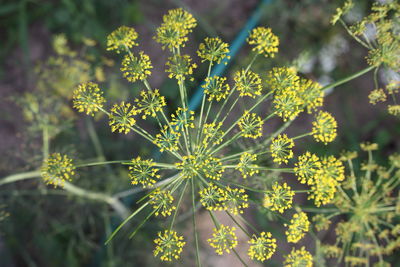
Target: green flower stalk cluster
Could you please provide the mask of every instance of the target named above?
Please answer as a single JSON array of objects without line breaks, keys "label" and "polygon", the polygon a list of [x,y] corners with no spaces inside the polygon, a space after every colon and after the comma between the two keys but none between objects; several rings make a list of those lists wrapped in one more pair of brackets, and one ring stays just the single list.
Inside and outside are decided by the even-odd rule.
[{"label": "green flower stalk cluster", "polygon": [[[347,165],[346,178],[342,183],[338,185],[338,189],[330,206],[327,206],[327,212],[315,215],[313,220],[318,231],[328,230],[330,228],[335,229],[336,237],[335,243],[323,244],[322,250],[326,258],[336,258],[339,263],[344,262],[351,266],[368,265],[376,259],[381,266],[388,266],[385,257],[400,247],[400,225],[397,220],[400,206],[398,186],[400,182],[400,154],[391,154],[388,159],[389,166],[381,166],[374,160],[373,151],[379,149],[376,143],[363,143],[360,148],[368,154],[367,161],[363,162],[357,168],[358,153],[354,151],[344,152],[340,158]],[[331,219],[340,216],[339,222],[335,224],[331,223]]]},{"label": "green flower stalk cluster", "polygon": [[[77,111],[93,116],[99,112],[107,115],[112,132],[139,135],[164,153],[163,162],[157,162],[137,156],[131,160],[90,163],[74,166],[69,158],[57,153],[45,160],[41,174],[47,183],[62,186],[64,181],[70,181],[75,168],[113,163],[120,163],[127,167],[132,185],[141,186],[147,193],[140,201],[141,205],[112,233],[107,242],[111,241],[121,228],[140,212],[147,212],[147,218],[136,228],[131,237],[153,216],[163,220],[164,229],[155,236],[154,256],[163,261],[170,261],[179,259],[185,245],[185,237],[177,232],[178,225],[177,216],[190,205],[181,204],[191,198],[197,265],[201,265],[195,213],[199,206],[208,212],[215,227],[210,233],[209,244],[220,255],[233,252],[243,262],[236,250],[238,243],[237,230],[243,231],[248,238],[248,255],[250,259],[263,262],[271,258],[279,246],[269,231],[259,231],[242,216],[253,202],[281,216],[291,214],[291,218],[286,220],[287,242],[298,243],[311,228],[307,213],[296,208],[296,213],[291,212],[295,194],[307,193],[317,206],[333,203],[345,177],[343,163],[333,156],[318,156],[307,152],[293,160],[295,142],[303,138],[314,138],[316,142],[331,143],[337,135],[337,123],[330,113],[320,110],[323,105],[324,89],[316,82],[303,77],[292,67],[276,67],[261,74],[254,72],[251,67],[256,60],[274,57],[278,51],[279,39],[269,28],[259,27],[251,31],[247,40],[252,49],[253,59],[247,67],[234,73],[231,85],[226,77],[210,75],[212,67],[222,61],[229,60],[229,45],[219,37],[207,38],[200,45],[197,54],[201,62],[208,65],[208,72],[202,84],[204,91],[201,108],[198,112],[189,109],[187,83],[192,80],[197,65],[190,55],[184,54],[184,48],[197,22],[191,14],[181,8],[168,11],[153,37],[170,54],[165,69],[170,79],[175,79],[180,98],[179,108],[170,113],[167,108],[167,100],[161,91],[152,87],[148,80],[153,67],[149,56],[137,49],[139,36],[134,28],[123,26],[111,33],[107,39],[107,50],[122,54],[121,75],[130,82],[138,83],[142,90],[135,98],[112,104],[107,103],[100,85],[89,81],[82,83],[73,93],[73,106]],[[295,190],[286,183],[277,182],[270,187],[256,188],[250,185],[253,177],[264,175],[269,172],[296,174],[300,184],[310,186],[305,190]],[[309,130],[297,136],[291,136],[283,131],[303,112],[315,118]],[[312,255],[303,248],[293,250],[285,259],[284,266],[312,266]],[[281,121],[280,129],[265,131],[264,127],[273,118]],[[224,213],[231,218],[231,225],[222,225],[215,213]],[[158,127],[156,131],[145,130],[142,126],[144,120],[155,122]],[[249,139],[257,142],[237,152],[235,145]],[[261,106],[269,107],[268,112],[260,111]],[[238,103],[244,103],[245,109],[240,109]],[[281,168],[282,163],[293,167]],[[252,231],[246,230],[243,223],[250,227]]]},{"label": "green flower stalk cluster", "polygon": [[[368,49],[367,63],[375,68],[375,88],[370,93],[368,97],[371,104],[375,105],[379,102],[385,102],[389,99],[393,102],[387,106],[388,113],[400,118],[400,106],[397,99],[400,87],[400,81],[396,80],[389,80],[383,89],[379,84],[378,79],[378,70],[381,68],[399,73],[400,71],[400,44],[399,31],[400,23],[399,19],[400,15],[400,3],[398,0],[377,2],[372,5],[370,14],[349,26],[342,17],[351,10],[355,5],[352,0],[347,0],[342,8],[338,8],[336,13],[331,20],[332,24],[339,22],[344,26],[347,31],[355,40]],[[373,29],[374,34],[366,34]]]}]

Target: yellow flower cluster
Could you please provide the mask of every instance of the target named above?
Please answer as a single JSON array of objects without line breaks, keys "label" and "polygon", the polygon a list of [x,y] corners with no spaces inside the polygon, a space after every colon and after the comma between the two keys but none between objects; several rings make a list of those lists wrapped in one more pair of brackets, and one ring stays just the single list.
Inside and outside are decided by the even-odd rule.
[{"label": "yellow flower cluster", "polygon": [[260,77],[257,73],[255,73],[250,70],[240,70],[235,73],[234,78],[235,83],[240,96],[248,96],[254,98],[261,95],[262,87],[261,83],[262,81]]},{"label": "yellow flower cluster", "polygon": [[284,121],[291,120],[297,117],[306,107],[309,114],[314,111],[323,104],[323,98],[324,94],[320,85],[313,81],[301,78],[297,75],[297,71],[293,68],[281,67],[283,68],[274,68],[267,74],[267,84],[269,88],[274,94],[273,104],[276,114],[281,117]]},{"label": "yellow flower cluster", "polygon": [[312,180],[311,192],[308,199],[314,199],[315,206],[325,205],[332,201],[337,190],[337,186],[339,185],[339,182],[343,181],[345,177],[344,172],[344,167],[342,162],[333,156],[323,157],[321,160],[321,166],[322,166]]},{"label": "yellow flower cluster", "polygon": [[41,169],[41,175],[46,184],[50,184],[56,187],[58,186],[63,187],[66,181],[71,181],[72,177],[75,173],[75,167],[72,160],[66,155],[62,155],[59,153],[52,153],[43,163]]},{"label": "yellow flower cluster", "polygon": [[132,181],[130,182],[134,185],[141,184],[144,188],[149,187],[156,183],[156,179],[160,179],[160,175],[158,173],[159,169],[155,168],[154,167],[154,163],[151,159],[149,160],[143,160],[139,155],[136,159],[132,159],[130,163],[129,170],[129,177],[130,177]]},{"label": "yellow flower cluster", "polygon": [[319,157],[307,151],[306,153],[298,157],[298,159],[296,163],[295,164],[294,171],[300,183],[305,184],[306,182],[309,186],[310,185],[314,184],[315,178],[315,177],[322,166]]},{"label": "yellow flower cluster", "polygon": [[157,216],[161,215],[164,217],[170,216],[172,213],[176,208],[173,204],[174,199],[170,191],[166,190],[161,190],[160,188],[156,188],[149,196],[150,200],[149,199],[149,204],[152,205],[155,212],[155,216]]},{"label": "yellow flower cluster", "polygon": [[259,171],[257,168],[258,166],[254,164],[253,163],[257,161],[257,155],[246,152],[244,152],[240,157],[239,163],[237,165],[236,169],[240,171],[242,175],[243,178],[245,179],[250,176],[252,176],[257,173],[259,173]]},{"label": "yellow flower cluster", "polygon": [[215,250],[218,255],[222,255],[225,252],[230,253],[232,248],[233,249],[237,246],[238,242],[235,232],[233,232],[237,229],[234,227],[226,226],[221,224],[218,228],[214,228],[213,231],[213,236],[207,240],[211,247],[215,248]]},{"label": "yellow flower cluster", "polygon": [[189,112],[187,108],[184,108],[178,107],[175,114],[171,114],[171,125],[174,129],[176,131],[180,131],[186,128],[194,128],[194,111],[190,111]]},{"label": "yellow flower cluster", "polygon": [[138,38],[138,35],[134,28],[129,27],[125,26],[122,26],[117,29],[107,36],[107,50],[109,51],[114,50],[118,53],[126,51],[126,49],[128,49],[138,45],[139,44],[134,41]]},{"label": "yellow flower cluster", "polygon": [[299,213],[294,214],[288,226],[288,230],[285,233],[287,237],[288,242],[295,243],[296,243],[305,236],[305,234],[309,231],[310,223],[308,219],[307,214],[303,212],[299,212]]},{"label": "yellow flower cluster", "polygon": [[320,111],[316,116],[316,120],[312,123],[313,125],[312,134],[316,141],[318,142],[322,142],[326,144],[333,141],[336,138],[337,134],[337,123],[334,117],[329,113],[324,111]]},{"label": "yellow flower cluster", "polygon": [[153,139],[153,143],[159,147],[161,152],[165,151],[176,151],[179,149],[178,145],[179,143],[180,133],[175,131],[166,125],[164,125],[163,129],[161,129],[159,134],[156,135],[154,141]]},{"label": "yellow flower cluster", "polygon": [[203,131],[204,136],[203,140],[203,144],[204,146],[208,146],[210,144],[216,145],[221,143],[222,142],[222,138],[224,134],[225,133],[221,130],[222,122],[217,123],[219,124],[212,122],[214,123],[210,123],[204,124]]},{"label": "yellow flower cluster", "polygon": [[158,89],[154,89],[156,90],[148,91],[144,90],[140,92],[141,99],[135,99],[135,102],[137,106],[137,111],[142,114],[142,119],[146,119],[148,117],[146,116],[156,117],[158,112],[162,111],[162,107],[166,106],[166,101],[164,96],[161,96]]},{"label": "yellow flower cluster", "polygon": [[292,148],[294,147],[294,143],[293,139],[289,138],[288,138],[286,134],[281,134],[272,140],[270,147],[270,151],[273,158],[273,161],[279,163],[277,164],[281,164],[283,163],[287,164],[289,159],[293,158],[293,152]]},{"label": "yellow flower cluster", "polygon": [[399,117],[400,117],[400,105],[388,105],[388,113],[394,116]]},{"label": "yellow flower cluster", "polygon": [[378,102],[382,102],[386,101],[387,97],[383,89],[376,89],[372,91],[371,91],[369,95],[368,94],[369,102],[374,105],[378,103]]},{"label": "yellow flower cluster", "polygon": [[118,105],[119,104],[114,104],[109,115],[109,120],[110,118],[109,124],[111,127],[112,132],[118,131],[120,133],[124,132],[125,134],[129,133],[133,125],[135,125],[136,121],[133,116],[134,116],[139,112],[130,103],[126,103],[123,101]]},{"label": "yellow flower cluster", "polygon": [[259,116],[255,113],[250,113],[249,111],[245,111],[238,124],[241,131],[242,136],[246,138],[251,138],[255,139],[262,136],[263,122],[263,121],[260,116]]},{"label": "yellow flower cluster", "polygon": [[86,112],[87,115],[94,115],[97,111],[103,107],[103,103],[106,102],[105,98],[103,97],[103,93],[100,89],[96,83],[88,82],[80,85],[78,87],[73,93],[73,107],[80,112]]},{"label": "yellow flower cluster", "polygon": [[[190,56],[188,55],[180,55],[176,54],[169,58],[166,64],[168,67],[165,72],[169,72],[169,73],[168,77],[172,79],[172,78],[176,78],[177,79],[179,84],[181,84],[186,78],[186,76],[189,76],[193,74],[193,69],[197,68],[197,64],[191,62],[192,60]],[[193,80],[193,78],[190,79]]]},{"label": "yellow flower cluster", "polygon": [[221,160],[215,157],[210,156],[206,156],[202,161],[200,165],[200,167],[205,176],[210,179],[217,180],[217,181],[221,179],[223,174],[225,169],[223,167]]},{"label": "yellow flower cluster", "polygon": [[123,76],[130,82],[134,82],[138,80],[144,81],[151,73],[150,69],[154,68],[153,67],[150,60],[149,56],[143,53],[145,52],[141,51],[140,51],[138,56],[132,55],[134,54],[129,54],[125,55],[123,60],[122,63],[121,71],[123,72]]},{"label": "yellow flower cluster", "polygon": [[225,83],[226,79],[227,78],[223,77],[214,76],[212,77],[206,77],[205,82],[202,86],[203,89],[205,94],[208,95],[208,101],[213,101],[214,99],[218,102],[222,100],[222,99],[226,99],[227,95],[229,94],[230,88],[229,84]]},{"label": "yellow flower cluster", "polygon": [[183,236],[178,236],[176,231],[170,230],[166,230],[163,232],[159,232],[158,234],[158,238],[153,241],[156,245],[156,247],[154,251],[153,250],[154,256],[158,256],[160,253],[160,257],[161,261],[171,261],[174,259],[179,259],[183,246],[187,243],[182,240],[184,240]]},{"label": "yellow flower cluster", "polygon": [[194,155],[187,155],[189,156],[184,156],[182,157],[182,161],[175,164],[176,168],[179,170],[181,170],[181,174],[183,178],[188,179],[195,177],[197,175],[201,168],[199,160],[199,158]]},{"label": "yellow flower cluster", "polygon": [[204,43],[201,43],[197,52],[198,56],[202,59],[202,62],[206,61],[210,61],[210,63],[215,62],[219,64],[221,60],[227,57],[229,60],[229,56],[226,55],[229,53],[229,45],[221,40],[221,39],[217,37],[213,38],[206,37],[204,41]]},{"label": "yellow flower cluster", "polygon": [[163,16],[163,22],[160,27],[156,31],[156,35],[154,38],[157,42],[161,44],[163,49],[166,47],[172,51],[181,47],[185,46],[185,42],[188,41],[187,35],[191,32],[196,25],[196,21],[194,17],[189,13],[180,8],[177,9],[169,10],[167,14]]},{"label": "yellow flower cluster", "polygon": [[201,198],[200,201],[204,207],[208,210],[223,210],[231,212],[233,215],[237,215],[243,213],[243,209],[247,208],[249,206],[248,201],[248,195],[246,194],[244,189],[233,188],[233,189],[228,186],[224,188],[217,186],[212,183],[211,182],[208,186],[199,192]]},{"label": "yellow flower cluster", "polygon": [[254,48],[252,50],[257,52],[258,54],[262,54],[266,57],[271,57],[273,58],[278,51],[279,42],[279,38],[275,35],[273,34],[271,29],[270,28],[262,27],[258,27],[254,29],[253,29],[247,41],[250,45],[254,45]]},{"label": "yellow flower cluster", "polygon": [[301,78],[300,80],[299,87],[300,85],[299,94],[300,98],[304,101],[304,105],[305,105],[309,114],[318,109],[318,108],[323,106],[324,93],[325,92],[321,90],[322,86],[318,83],[314,81],[307,79]]},{"label": "yellow flower cluster", "polygon": [[277,212],[282,213],[285,212],[283,211],[292,207],[293,197],[295,194],[293,190],[291,190],[291,187],[287,185],[287,183],[280,185],[276,182],[272,187],[272,191],[266,193],[264,197],[264,201],[263,203],[264,207],[268,208],[273,211],[279,211]]},{"label": "yellow flower cluster", "polygon": [[276,250],[277,245],[276,244],[276,239],[272,238],[272,234],[269,232],[261,232],[260,236],[258,237],[254,235],[253,236],[248,242],[250,245],[248,252],[249,257],[254,260],[255,259],[262,262],[272,257]]},{"label": "yellow flower cluster", "polygon": [[224,190],[216,185],[212,184],[214,183],[209,183],[209,185],[205,188],[199,191],[200,199],[200,201],[203,207],[208,210],[215,211],[221,211],[226,209],[223,202],[224,202],[225,198]]},{"label": "yellow flower cluster", "polygon": [[335,25],[339,19],[341,19],[342,16],[350,11],[350,9],[352,9],[354,5],[352,0],[347,0],[341,8],[337,8],[336,11],[335,15],[332,17],[331,22],[332,25]]},{"label": "yellow flower cluster", "polygon": [[293,248],[290,254],[285,257],[284,267],[312,267],[313,265],[313,259],[312,254],[305,250],[305,247],[300,247],[302,248],[297,250]]},{"label": "yellow flower cluster", "polygon": [[224,201],[223,205],[226,206],[227,210],[233,214],[234,215],[242,214],[244,209],[249,207],[248,200],[248,195],[246,194],[244,189],[240,188],[232,188],[228,186],[223,192]]}]

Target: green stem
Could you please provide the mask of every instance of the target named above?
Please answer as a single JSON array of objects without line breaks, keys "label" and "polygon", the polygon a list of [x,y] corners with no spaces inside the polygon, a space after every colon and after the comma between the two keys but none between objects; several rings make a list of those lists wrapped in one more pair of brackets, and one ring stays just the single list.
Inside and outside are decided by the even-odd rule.
[{"label": "green stem", "polygon": [[195,239],[196,257],[197,266],[200,267],[201,267],[201,263],[199,254],[199,245],[197,229],[195,215],[196,206],[195,203],[195,192],[194,179],[191,179],[192,197],[192,218],[194,233]]},{"label": "green stem", "polygon": [[106,241],[105,244],[108,244],[119,231],[122,227],[136,215],[142,210],[150,203],[148,202],[145,203],[135,211],[119,225],[109,237]]},{"label": "green stem", "polygon": [[336,87],[343,84],[360,76],[361,76],[366,73],[370,71],[375,68],[376,68],[375,66],[371,66],[344,78],[337,81],[328,85],[325,86],[320,90],[324,91],[330,88]]},{"label": "green stem", "polygon": [[41,176],[41,175],[40,171],[32,171],[28,172],[16,174],[15,174],[8,176],[0,180],[0,186],[6,184],[15,182],[23,180],[36,178]]}]

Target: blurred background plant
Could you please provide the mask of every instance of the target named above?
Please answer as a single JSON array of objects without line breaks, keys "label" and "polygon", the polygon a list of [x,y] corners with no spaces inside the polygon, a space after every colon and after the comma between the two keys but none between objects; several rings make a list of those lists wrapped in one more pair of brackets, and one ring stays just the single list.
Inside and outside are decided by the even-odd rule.
[{"label": "blurred background plant", "polygon": [[[195,51],[206,35],[219,36],[228,41],[234,38],[255,9],[260,8],[257,1],[207,1],[201,4],[195,1],[85,1],[22,1],[2,1],[0,8],[0,32],[2,39],[0,53],[0,112],[4,115],[0,120],[1,149],[0,171],[1,177],[39,167],[44,152],[42,140],[51,140],[55,150],[92,161],[107,158],[131,158],[132,154],[149,155],[153,152],[131,135],[124,137],[109,134],[109,127],[103,123],[94,123],[84,118],[79,119],[71,112],[69,98],[76,84],[89,80],[105,81],[107,99],[112,100],[135,96],[139,88],[124,81],[113,63],[115,59],[105,52],[107,34],[120,25],[142,25],[137,28],[143,39],[142,44],[153,60],[154,69],[162,69],[166,56],[157,52],[159,48],[151,39],[156,25],[166,10],[176,7],[185,7],[199,20],[199,28],[194,32],[188,51]],[[1,223],[0,255],[1,265],[10,266],[117,266],[127,263],[158,265],[147,252],[153,249],[152,241],[157,226],[150,222],[136,236],[134,242],[121,235],[111,246],[103,247],[104,233],[110,233],[115,212],[111,205],[95,199],[89,200],[76,193],[72,194],[29,181],[1,186],[0,199],[5,205]],[[253,66],[254,71],[262,73],[277,65],[293,65],[306,77],[319,81],[323,85],[364,68],[368,51],[347,35],[343,28],[329,25],[331,18],[343,1],[302,0],[298,1],[272,1],[263,8],[260,24],[270,26],[280,39],[280,56],[271,61],[260,61]],[[348,84],[342,85],[326,98],[325,108],[336,116],[340,126],[338,138],[330,146],[298,142],[294,151],[308,150],[317,154],[338,154],[342,149],[355,150],[361,140],[369,140],[379,144],[380,152],[376,157],[377,162],[387,162],[387,155],[399,150],[400,125],[398,119],[387,114],[387,106],[379,103],[374,107],[369,106],[369,93],[374,87],[373,75],[366,75]],[[132,194],[132,190],[124,191],[130,187],[125,168],[89,168],[76,182],[80,187],[103,193],[121,192],[120,196]],[[178,103],[177,90],[169,90],[171,82],[164,73],[153,73],[150,81],[167,94],[168,103]],[[351,25],[367,15],[374,1],[357,1],[357,5],[342,19]],[[261,228],[270,229],[272,224],[264,218],[277,218],[269,210],[252,210],[250,218]],[[243,49],[234,59],[228,72],[232,73],[250,63],[251,58],[246,58],[247,51]],[[312,123],[304,117],[292,127],[300,133],[304,123]],[[265,185],[266,177],[256,177],[252,182],[259,186]],[[203,77],[207,70],[200,67],[193,78]],[[281,256],[279,254],[270,266],[280,266]],[[386,71],[378,76],[378,81],[384,86]],[[332,243],[334,239],[332,230],[324,238]],[[282,232],[273,233],[278,240],[285,238]],[[144,128],[151,129],[154,125],[148,123]],[[215,265],[218,260],[211,257],[210,261]],[[95,116],[95,121],[105,119]]]}]

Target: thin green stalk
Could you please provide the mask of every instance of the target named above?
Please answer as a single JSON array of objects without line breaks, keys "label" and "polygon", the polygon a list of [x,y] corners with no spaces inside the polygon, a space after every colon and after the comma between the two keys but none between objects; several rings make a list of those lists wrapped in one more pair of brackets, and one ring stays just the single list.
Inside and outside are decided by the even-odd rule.
[{"label": "thin green stalk", "polygon": [[195,212],[196,207],[195,202],[195,192],[194,179],[191,179],[192,197],[192,220],[194,232],[195,239],[196,257],[197,266],[200,267],[201,267],[201,263],[199,253],[200,255],[199,249],[199,245],[197,229],[196,223]]},{"label": "thin green stalk", "polygon": [[186,181],[183,189],[181,193],[177,204],[176,209],[173,216],[170,226],[169,230],[171,230],[174,224],[176,217],[177,214],[180,207],[180,205],[187,187],[188,181]]},{"label": "thin green stalk", "polygon": [[343,84],[360,76],[361,76],[366,73],[370,71],[375,68],[377,68],[374,66],[370,66],[366,68],[353,74],[346,77],[328,85],[325,86],[320,90],[324,91],[330,88],[336,87]]},{"label": "thin green stalk", "polygon": [[41,177],[41,175],[40,171],[29,171],[31,172],[27,172],[10,175],[0,180],[0,186],[5,184],[12,183],[19,181]]},{"label": "thin green stalk", "polygon": [[231,212],[225,211],[226,213],[237,226],[250,238],[252,237],[250,233],[234,218],[230,213]]},{"label": "thin green stalk", "polygon": [[149,202],[147,202],[145,203],[135,211],[119,225],[109,237],[106,241],[105,243],[106,245],[110,242],[123,226],[135,216],[149,204]]}]

